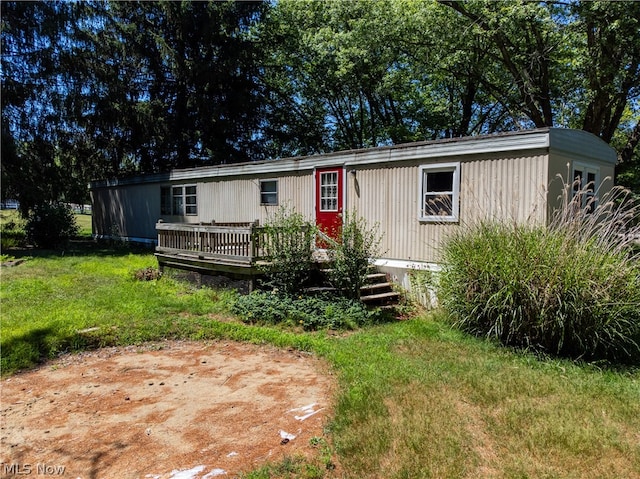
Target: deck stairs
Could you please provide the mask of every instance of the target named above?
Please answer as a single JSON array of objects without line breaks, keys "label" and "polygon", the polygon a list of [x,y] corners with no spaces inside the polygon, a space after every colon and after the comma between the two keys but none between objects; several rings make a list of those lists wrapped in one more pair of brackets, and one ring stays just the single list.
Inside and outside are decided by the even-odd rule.
[{"label": "deck stairs", "polygon": [[[401,298],[401,294],[395,290],[386,273],[382,273],[372,266],[370,272],[367,274],[364,285],[360,288],[360,300],[366,305],[371,307],[392,308],[396,306]],[[309,288],[309,292],[335,291],[335,288],[324,286]],[[330,273],[331,269],[320,269],[326,279]]]},{"label": "deck stairs", "polygon": [[392,283],[388,279],[387,274],[373,270],[367,275],[365,283],[361,288],[361,293],[360,300],[368,306],[377,307],[390,308],[396,306],[400,299],[400,293],[394,290]]}]

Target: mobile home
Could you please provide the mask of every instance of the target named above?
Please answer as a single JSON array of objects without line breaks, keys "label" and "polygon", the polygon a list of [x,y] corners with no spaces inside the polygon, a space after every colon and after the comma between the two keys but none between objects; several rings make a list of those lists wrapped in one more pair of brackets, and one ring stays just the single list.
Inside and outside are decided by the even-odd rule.
[{"label": "mobile home", "polygon": [[451,232],[480,219],[491,218],[520,222],[546,223],[559,201],[564,183],[580,178],[583,183],[592,182],[603,192],[611,188],[616,155],[612,148],[592,134],[577,130],[549,128],[492,135],[430,141],[241,164],[210,166],[125,178],[94,181],[90,186],[93,208],[93,233],[98,238],[117,237],[130,241],[157,243],[157,223],[210,223],[267,222],[275,210],[286,204],[314,221],[324,230],[331,231],[338,226],[344,212],[355,212],[370,224],[378,224],[383,235],[382,256],[376,264],[406,285],[406,271],[417,268],[438,269],[440,243]]}]

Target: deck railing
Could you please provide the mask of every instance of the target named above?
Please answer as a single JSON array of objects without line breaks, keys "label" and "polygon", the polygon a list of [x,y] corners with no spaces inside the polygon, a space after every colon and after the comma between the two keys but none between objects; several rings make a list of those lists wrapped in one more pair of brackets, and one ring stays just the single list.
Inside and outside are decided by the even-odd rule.
[{"label": "deck railing", "polygon": [[266,242],[263,228],[254,223],[219,223],[205,224],[171,223],[157,222],[156,227],[158,234],[158,244],[156,251],[160,253],[179,254],[193,256],[203,259],[210,259],[227,260],[251,264],[263,258],[265,254],[263,246]]},{"label": "deck railing", "polygon": [[[309,240],[308,235],[308,230],[305,226],[298,231],[280,231],[259,226],[257,221],[250,223],[211,223],[207,224],[199,223],[194,224],[186,223],[165,223],[161,221],[155,224],[158,235],[158,244],[155,252],[165,255],[180,256],[187,259],[230,264],[236,264],[240,266],[253,266],[259,261],[270,261],[269,255],[274,253],[283,248],[290,248]],[[312,237],[310,243],[315,243]]]}]

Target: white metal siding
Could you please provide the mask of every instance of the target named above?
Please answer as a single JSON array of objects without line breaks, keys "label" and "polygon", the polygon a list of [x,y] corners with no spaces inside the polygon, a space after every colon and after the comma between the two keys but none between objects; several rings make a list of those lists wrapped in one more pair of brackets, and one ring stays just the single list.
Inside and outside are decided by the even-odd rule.
[{"label": "white metal siding", "polygon": [[438,262],[438,248],[444,238],[458,228],[482,219],[491,218],[522,222],[545,222],[545,201],[547,184],[546,155],[540,154],[535,156],[470,160],[461,162],[460,224],[443,224],[420,222],[418,218],[419,164],[432,164],[433,161],[418,162],[402,166],[386,165],[375,168],[357,169],[355,174],[348,174],[347,211],[357,210],[357,214],[364,217],[370,225],[378,224],[383,235],[382,257],[412,261]]},{"label": "white metal siding", "polygon": [[291,175],[273,178],[278,180],[278,206],[260,206],[259,178],[247,178],[219,181],[203,181],[195,183],[197,187],[197,215],[176,216],[172,215],[160,215],[160,190],[162,186],[188,184],[180,182],[134,185],[105,188],[92,189],[93,215],[93,234],[134,238],[156,238],[155,225],[157,221],[193,223],[202,222],[241,222],[259,220],[263,225],[281,205],[289,205],[309,219],[313,221],[313,177],[310,171],[308,174]]},{"label": "white metal siding", "polygon": [[[290,205],[309,219],[314,219],[314,168],[341,165],[348,171],[356,171],[356,175],[347,173],[346,210],[355,210],[371,224],[378,223],[384,235],[383,255],[392,260],[438,262],[438,247],[447,234],[480,219],[492,218],[545,223],[561,189],[562,181],[554,178],[559,174],[567,174],[567,163],[574,161],[598,162],[602,179],[613,174],[616,153],[601,140],[585,132],[557,129],[545,129],[492,136],[418,143],[246,164],[176,170],[168,173],[94,182],[91,188],[94,211],[94,232],[102,235],[115,233],[130,237],[155,238],[155,222],[160,218],[160,186],[197,184],[198,216],[162,216],[166,222],[229,222],[258,220],[263,224],[279,206],[260,206],[259,179],[278,179],[278,205]],[[447,224],[421,223],[418,219],[419,164],[461,162],[460,222]]]},{"label": "white metal siding", "polygon": [[461,207],[461,224],[470,223],[483,219],[502,219],[520,222],[533,222],[544,223],[546,215],[547,168],[546,163],[547,155],[541,155],[509,158],[496,158],[489,160],[476,160],[462,163],[461,203],[465,201],[465,206]]},{"label": "white metal siding", "polygon": [[[198,183],[198,221],[207,222],[214,220],[220,222],[239,222],[259,220],[260,224],[264,224],[274,212],[282,206],[289,205],[309,219],[313,219],[313,178],[311,173],[302,175],[292,175],[276,177],[252,178],[242,178],[220,181],[207,181]],[[260,190],[259,183],[260,179],[278,179],[278,206],[266,206],[260,205]]]}]

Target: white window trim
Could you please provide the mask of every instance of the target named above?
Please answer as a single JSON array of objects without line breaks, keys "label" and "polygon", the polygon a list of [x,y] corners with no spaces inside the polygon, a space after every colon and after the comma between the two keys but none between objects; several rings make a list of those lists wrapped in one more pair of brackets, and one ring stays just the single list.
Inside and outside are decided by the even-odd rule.
[{"label": "white window trim", "polygon": [[[183,187],[183,200],[184,216],[198,216],[198,197],[197,190],[198,192],[197,184],[184,184]],[[195,197],[195,203],[191,204],[187,204],[186,200],[188,196],[191,197],[191,196]],[[195,188],[195,194],[187,194],[187,188],[191,187]],[[195,208],[195,213],[187,213],[187,209],[188,205]]]},{"label": "white window trim", "polygon": [[[279,180],[276,178],[268,178],[259,180],[259,184],[260,206],[279,206]],[[275,182],[276,187],[275,194],[276,199],[275,203],[267,203],[263,202],[263,197],[262,184],[266,182]],[[269,194],[274,194],[270,192]]]},{"label": "white window trim", "polygon": [[[319,190],[319,198],[318,198],[320,202],[319,207],[319,211],[323,213],[328,213],[339,212],[340,196],[340,183],[341,181],[339,168],[335,170],[329,170],[320,172],[320,178],[318,184]],[[322,175],[328,175],[330,174],[335,174],[336,178],[335,189],[336,187],[336,193],[335,198],[332,196],[322,197],[322,190],[323,187],[322,182]],[[329,208],[323,209],[322,204],[323,198],[327,198],[332,200],[335,199],[335,208]]]},{"label": "white window trim", "polygon": [[[419,169],[418,188],[418,209],[418,218],[420,222],[442,223],[440,222],[454,223],[459,221],[460,174],[460,162],[453,162],[451,163],[440,163],[424,165],[420,165]],[[452,205],[452,214],[448,216],[432,215],[424,215],[423,205],[425,192],[423,191],[424,185],[424,176],[425,172],[453,171],[453,189],[452,194],[453,198]]]},{"label": "white window trim", "polygon": [[[571,182],[575,181],[575,173],[574,175],[576,169],[583,171],[585,175],[589,173],[593,173],[595,175],[595,179],[593,187],[595,192],[599,188],[600,174],[600,168],[591,164],[584,163],[580,162],[574,162],[572,166],[572,175]],[[583,178],[583,184],[581,184],[581,188],[585,188],[586,184],[585,182],[586,178]]]},{"label": "white window trim", "polygon": [[[161,214],[165,216],[198,216],[198,189],[197,184],[193,184],[184,184],[162,185],[161,188],[161,203],[162,201],[162,190],[166,187],[169,191],[169,202],[170,213],[163,213],[161,210]],[[174,188],[181,188],[182,192],[180,196],[182,199],[182,203],[183,213],[176,213],[174,210],[174,198],[178,195],[174,195]],[[195,213],[186,213],[187,208],[186,197],[188,196],[195,196],[196,203],[189,206],[194,206],[196,211]],[[190,187],[195,187],[196,189],[195,195],[187,195],[186,189]]]}]

